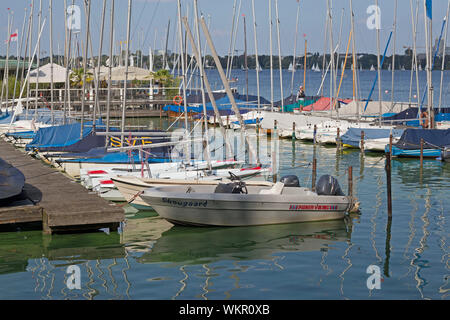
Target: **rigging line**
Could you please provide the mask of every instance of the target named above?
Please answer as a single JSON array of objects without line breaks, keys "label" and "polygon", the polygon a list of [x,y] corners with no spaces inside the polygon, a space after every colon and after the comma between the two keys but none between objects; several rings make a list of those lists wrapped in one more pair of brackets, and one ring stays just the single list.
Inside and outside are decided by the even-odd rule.
[{"label": "rigging line", "polygon": [[144,4],[144,6],[142,10],[139,11],[141,11],[138,19],[135,25],[135,27],[132,34],[131,39],[132,41],[134,38],[134,34],[136,34],[136,30],[137,30],[140,24],[140,22],[142,18],[143,13],[144,13],[148,3],[148,1],[145,1]]},{"label": "rigging line", "polygon": [[146,33],[146,37],[144,38],[143,45],[146,44],[148,37],[150,33],[150,30],[154,21],[155,16],[158,11],[159,6],[161,2],[161,0],[158,0],[157,5],[156,3],[156,8],[154,9],[153,14],[148,27]]}]

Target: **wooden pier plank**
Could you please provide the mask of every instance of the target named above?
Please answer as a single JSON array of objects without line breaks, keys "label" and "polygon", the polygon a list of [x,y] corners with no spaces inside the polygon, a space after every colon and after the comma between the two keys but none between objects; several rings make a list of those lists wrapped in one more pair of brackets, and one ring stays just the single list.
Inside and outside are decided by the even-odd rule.
[{"label": "wooden pier plank", "polygon": [[[0,140],[0,157],[21,171],[25,176],[27,184],[24,189],[29,198],[38,205],[17,209],[6,208],[0,212],[0,223],[10,221],[25,221],[30,218],[36,220],[39,213],[44,228],[44,232],[51,233],[53,229],[61,230],[65,229],[72,230],[89,228],[89,226],[106,226],[117,225],[124,220],[124,209],[112,204],[86,189],[62,173],[38,160],[33,158],[5,141]],[[14,215],[18,217],[14,220]],[[27,213],[29,218],[26,218]]]}]

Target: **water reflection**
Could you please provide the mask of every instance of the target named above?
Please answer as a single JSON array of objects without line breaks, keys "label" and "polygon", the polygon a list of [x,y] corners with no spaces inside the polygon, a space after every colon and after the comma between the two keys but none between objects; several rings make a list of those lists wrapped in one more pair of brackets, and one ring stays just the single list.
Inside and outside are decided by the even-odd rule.
[{"label": "water reflection", "polygon": [[189,265],[210,263],[220,260],[257,260],[262,259],[271,260],[275,253],[291,251],[303,252],[328,250],[327,248],[335,242],[342,242],[350,239],[350,233],[344,220],[333,221],[253,227],[219,228],[196,228],[176,226],[163,233],[161,238],[157,240],[150,252],[144,254],[136,260],[142,263],[169,262],[184,265]]}]

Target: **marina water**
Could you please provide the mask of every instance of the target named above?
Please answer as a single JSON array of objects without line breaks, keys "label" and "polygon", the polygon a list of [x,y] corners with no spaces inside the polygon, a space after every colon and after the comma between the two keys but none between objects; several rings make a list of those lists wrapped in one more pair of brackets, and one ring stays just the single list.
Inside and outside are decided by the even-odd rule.
[{"label": "marina water", "polygon": [[[318,146],[298,141],[280,140],[280,175],[299,175],[302,186],[311,186],[311,162],[315,153],[318,163],[317,175],[330,174],[338,178],[343,190],[347,191],[347,167],[353,166],[354,193],[361,203],[361,212],[342,221],[236,228],[196,228],[173,226],[152,212],[136,212],[127,207],[128,218],[118,234],[105,232],[83,234],[46,236],[40,231],[19,230],[15,232],[0,233],[0,299],[263,299],[449,299],[449,221],[450,203],[447,198],[450,187],[450,164],[434,160],[425,160],[423,170],[416,159],[393,159],[392,166],[393,218],[390,224],[387,215],[385,160],[381,154],[367,153],[362,155],[359,150],[345,150],[339,153],[335,147]],[[409,72],[400,70],[397,74],[395,101],[409,101]],[[67,284],[72,276],[67,272],[69,266],[79,266],[81,287],[70,290]],[[363,70],[361,77],[362,92],[368,95],[375,73]],[[371,266],[380,269],[380,289],[368,287],[371,274],[366,271]],[[262,96],[270,98],[269,71],[262,71]],[[320,85],[320,74],[308,72],[309,88],[314,92]],[[351,97],[351,79],[344,81],[343,97]],[[391,89],[387,71],[383,76],[383,92]],[[235,71],[239,89],[242,93],[243,71]],[[249,94],[257,93],[251,73]],[[286,70],[284,82],[289,89],[290,74]],[[444,103],[449,102],[448,89],[444,85]],[[158,127],[160,118],[152,120],[152,127]],[[422,90],[426,78],[424,72],[421,76]],[[214,76],[214,71],[210,71],[210,80],[214,85]],[[304,72],[298,71],[296,77],[301,80]]]}]

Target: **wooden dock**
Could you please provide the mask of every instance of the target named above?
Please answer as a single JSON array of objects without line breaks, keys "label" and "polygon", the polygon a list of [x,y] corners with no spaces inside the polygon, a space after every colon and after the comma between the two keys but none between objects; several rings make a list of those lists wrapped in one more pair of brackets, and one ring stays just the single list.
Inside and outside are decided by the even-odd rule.
[{"label": "wooden dock", "polygon": [[0,225],[6,225],[35,222],[42,222],[43,232],[49,234],[56,232],[73,232],[95,230],[102,228],[108,228],[116,230],[124,219],[124,210],[116,205],[109,202],[90,192],[78,183],[51,167],[46,165],[41,161],[33,158],[0,138],[0,157],[21,171],[27,179],[22,199],[18,200],[17,205],[12,207],[0,208]]}]

